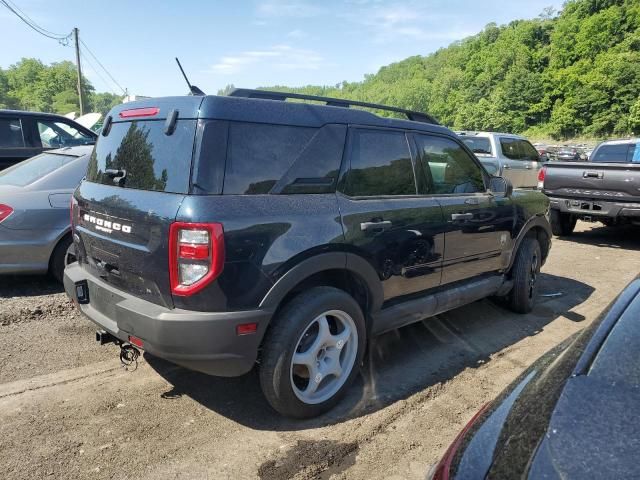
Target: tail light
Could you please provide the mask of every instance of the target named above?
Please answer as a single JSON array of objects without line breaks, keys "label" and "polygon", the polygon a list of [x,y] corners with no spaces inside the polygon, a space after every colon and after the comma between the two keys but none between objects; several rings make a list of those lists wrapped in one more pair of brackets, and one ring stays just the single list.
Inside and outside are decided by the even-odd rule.
[{"label": "tail light", "polygon": [[538,189],[543,189],[544,187],[544,182],[546,175],[546,171],[547,167],[545,166],[539,170],[538,177]]},{"label": "tail light", "polygon": [[456,456],[466,436],[476,423],[482,418],[484,413],[488,410],[491,405],[491,401],[482,407],[472,418],[457,436],[449,447],[440,461],[432,472],[431,480],[449,480],[452,467]]},{"label": "tail light", "polygon": [[2,222],[3,221],[13,213],[13,208],[8,205],[4,204],[0,204],[0,222]]},{"label": "tail light", "polygon": [[224,263],[224,234],[222,224],[216,223],[195,223],[175,222],[170,226],[169,243],[169,261],[171,289],[172,293],[179,296],[189,296],[201,290],[221,274]]}]

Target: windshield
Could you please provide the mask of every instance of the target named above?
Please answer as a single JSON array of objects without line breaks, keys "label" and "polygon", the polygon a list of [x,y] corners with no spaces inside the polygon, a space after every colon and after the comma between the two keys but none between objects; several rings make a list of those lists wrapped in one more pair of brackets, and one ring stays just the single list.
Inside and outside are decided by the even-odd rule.
[{"label": "windshield", "polygon": [[26,186],[42,178],[52,172],[74,160],[79,157],[50,153],[43,153],[15,165],[0,172],[0,185]]},{"label": "windshield", "polygon": [[462,137],[463,142],[470,148],[473,153],[482,154],[486,154],[491,155],[492,153],[491,144],[489,138],[483,137]]}]

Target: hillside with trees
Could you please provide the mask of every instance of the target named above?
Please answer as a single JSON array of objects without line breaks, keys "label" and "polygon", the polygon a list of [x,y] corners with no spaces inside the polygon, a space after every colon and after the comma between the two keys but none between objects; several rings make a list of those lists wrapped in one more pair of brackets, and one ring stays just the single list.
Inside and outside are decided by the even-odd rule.
[{"label": "hillside with trees", "polygon": [[[0,69],[0,108],[5,108],[49,112],[64,114],[72,111],[79,112],[79,101],[77,87],[77,77],[75,64],[67,61],[45,65],[39,60],[32,58],[25,58],[5,70]],[[105,114],[112,106],[121,102],[122,97],[111,93],[97,93],[92,85],[87,79],[83,78],[84,97],[87,102],[87,111],[99,112]]]},{"label": "hillside with trees", "polygon": [[456,129],[505,131],[523,133],[535,137],[552,137],[558,139],[580,136],[593,137],[620,136],[640,133],[640,2],[636,0],[569,0],[558,15],[549,8],[536,19],[514,21],[506,25],[489,24],[479,33],[426,56],[415,56],[381,68],[375,75],[366,75],[362,82],[344,82],[333,87],[313,86],[291,88],[280,86],[269,88],[285,91],[338,97],[392,105],[429,112],[443,124]]}]

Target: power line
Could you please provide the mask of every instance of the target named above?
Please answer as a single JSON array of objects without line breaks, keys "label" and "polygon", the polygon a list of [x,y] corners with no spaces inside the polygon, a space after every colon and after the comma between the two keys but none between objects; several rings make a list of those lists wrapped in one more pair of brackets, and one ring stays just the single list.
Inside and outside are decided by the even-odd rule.
[{"label": "power line", "polygon": [[119,87],[126,96],[126,91],[115,79],[111,74],[102,64],[89,48],[83,40],[80,40],[80,42],[88,52],[109,77],[113,82],[113,83]]},{"label": "power line", "polygon": [[10,5],[7,0],[0,0],[0,4],[6,7],[8,10],[14,14],[29,27],[38,33],[46,37],[57,41],[63,45],[68,45],[68,41],[71,35],[71,33],[67,35],[56,34],[45,29],[39,26],[36,22],[31,19],[25,14],[19,8],[13,4]]},{"label": "power line", "polygon": [[115,95],[117,95],[116,93],[110,84],[105,79],[95,67],[93,64],[86,55],[85,56],[81,49],[80,54],[83,59],[89,66],[92,70],[102,81],[109,90]]},{"label": "power line", "polygon": [[63,35],[55,33],[40,26],[32,19],[21,9],[11,0],[2,0],[7,2],[24,17],[31,23],[37,27],[40,30],[49,34],[53,36],[60,37],[67,37]]}]

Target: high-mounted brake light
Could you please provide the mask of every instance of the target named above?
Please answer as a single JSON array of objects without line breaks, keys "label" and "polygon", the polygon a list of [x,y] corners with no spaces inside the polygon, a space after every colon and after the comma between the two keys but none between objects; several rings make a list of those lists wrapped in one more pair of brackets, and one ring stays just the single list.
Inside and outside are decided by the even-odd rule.
[{"label": "high-mounted brake light", "polygon": [[4,204],[0,204],[0,222],[2,222],[3,221],[13,213],[14,209],[8,205]]},{"label": "high-mounted brake light", "polygon": [[119,117],[122,118],[143,117],[147,117],[154,116],[158,114],[160,110],[158,107],[147,107],[143,108],[140,108],[124,110],[119,113]]},{"label": "high-mounted brake light", "polygon": [[219,276],[223,269],[224,261],[224,235],[222,223],[199,223],[175,222],[170,225],[169,242],[169,262],[171,290],[174,295],[183,296],[189,296],[201,290]]},{"label": "high-mounted brake light", "polygon": [[543,166],[539,171],[538,176],[538,189],[543,189],[544,187],[544,182],[546,175],[546,171],[547,167]]}]

